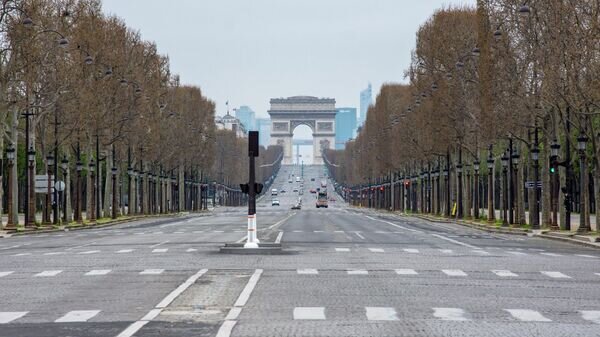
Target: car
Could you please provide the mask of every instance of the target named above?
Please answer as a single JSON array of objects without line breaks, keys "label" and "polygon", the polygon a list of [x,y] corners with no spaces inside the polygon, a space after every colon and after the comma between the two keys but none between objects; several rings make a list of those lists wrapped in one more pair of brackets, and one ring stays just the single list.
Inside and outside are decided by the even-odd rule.
[{"label": "car", "polygon": [[290,179],[289,178],[288,183],[292,183],[292,180]]},{"label": "car", "polygon": [[330,197],[329,200],[332,201],[336,201],[336,200],[334,197]]},{"label": "car", "polygon": [[298,190],[299,189],[295,188],[294,187],[293,192],[298,192]]},{"label": "car", "polygon": [[278,199],[272,199],[272,206],[280,206],[280,203]]},{"label": "car", "polygon": [[286,193],[286,192],[283,188],[282,191],[281,189],[279,193],[284,194],[282,193]]},{"label": "car", "polygon": [[311,181],[315,181],[315,178],[311,178]]},{"label": "car", "polygon": [[300,204],[296,204],[292,206],[291,209],[295,210],[299,210],[301,209],[301,205]]},{"label": "car", "polygon": [[310,189],[310,193],[315,194],[316,194],[317,191],[314,189]]}]

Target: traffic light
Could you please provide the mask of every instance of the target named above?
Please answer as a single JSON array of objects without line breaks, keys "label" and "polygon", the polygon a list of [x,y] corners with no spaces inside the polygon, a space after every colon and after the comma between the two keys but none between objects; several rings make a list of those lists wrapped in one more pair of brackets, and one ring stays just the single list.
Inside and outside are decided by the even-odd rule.
[{"label": "traffic light", "polygon": [[550,173],[552,174],[556,173],[556,168],[552,166],[551,168],[550,166]]},{"label": "traffic light", "polygon": [[249,185],[247,184],[240,184],[240,187],[242,191],[244,194],[248,194],[249,192]]},{"label": "traffic light", "polygon": [[255,190],[256,194],[260,194],[261,193],[263,188],[263,184],[259,183],[255,183]]}]

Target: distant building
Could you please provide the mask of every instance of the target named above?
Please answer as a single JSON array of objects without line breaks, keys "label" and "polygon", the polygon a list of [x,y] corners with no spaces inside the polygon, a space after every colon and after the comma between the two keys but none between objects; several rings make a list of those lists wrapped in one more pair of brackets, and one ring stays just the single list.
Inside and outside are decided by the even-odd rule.
[{"label": "distant building", "polygon": [[255,113],[250,107],[246,106],[241,106],[240,108],[236,109],[235,110],[235,115],[245,127],[247,131],[256,131],[257,129],[256,121],[255,117]]},{"label": "distant building", "polygon": [[268,147],[270,144],[271,122],[272,121],[268,118],[258,118],[260,119],[256,119],[256,127],[259,132],[259,143],[261,146]]},{"label": "distant building", "polygon": [[229,111],[225,116],[221,117],[215,117],[215,123],[217,130],[230,130],[235,132],[238,138],[242,138],[247,136],[247,131],[244,125],[240,121],[239,119],[229,114]]},{"label": "distant building", "polygon": [[369,83],[367,88],[360,93],[360,108],[358,120],[358,126],[362,126],[366,119],[368,110],[370,105],[372,104],[372,88],[371,83]]},{"label": "distant building", "polygon": [[357,109],[349,107],[345,107],[341,108],[336,108],[337,113],[335,119],[336,128],[335,145],[335,149],[344,149],[346,142],[354,137],[354,133],[357,126]]}]

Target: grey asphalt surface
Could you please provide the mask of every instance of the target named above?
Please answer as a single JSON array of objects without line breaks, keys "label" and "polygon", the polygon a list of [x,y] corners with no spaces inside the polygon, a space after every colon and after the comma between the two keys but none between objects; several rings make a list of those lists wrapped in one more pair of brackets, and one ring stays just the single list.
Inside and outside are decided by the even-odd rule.
[{"label": "grey asphalt surface", "polygon": [[[346,207],[338,198],[326,209],[315,209],[315,195],[307,192],[323,179],[323,167],[304,167],[304,195],[292,192],[297,182],[288,183],[288,177],[301,171],[298,167],[283,167],[273,186],[287,191],[277,196],[282,206],[271,206],[271,195],[260,198],[257,208],[259,238],[264,242],[280,239],[285,248],[283,255],[230,255],[218,253],[218,247],[224,243],[238,241],[245,236],[246,214],[244,208],[219,208],[207,214],[145,220],[99,229],[15,237],[0,240],[0,336],[394,336],[600,336],[600,252],[590,248],[537,238],[488,233],[448,223],[433,223],[400,215]],[[303,208],[295,212],[289,208],[302,197]]]}]

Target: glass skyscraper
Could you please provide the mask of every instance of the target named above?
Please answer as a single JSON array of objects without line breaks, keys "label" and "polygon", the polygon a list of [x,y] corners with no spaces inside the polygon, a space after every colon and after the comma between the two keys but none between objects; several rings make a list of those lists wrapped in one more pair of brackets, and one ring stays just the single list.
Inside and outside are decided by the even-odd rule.
[{"label": "glass skyscraper", "polygon": [[256,131],[256,124],[255,113],[250,107],[246,106],[241,106],[241,107],[235,110],[235,115],[245,127],[246,131]]},{"label": "glass skyscraper", "polygon": [[260,119],[256,119],[256,125],[257,129],[259,132],[259,145],[266,147],[268,147],[270,144],[271,122],[270,118],[258,118]]},{"label": "glass skyscraper", "polygon": [[360,109],[358,119],[358,127],[362,126],[366,119],[367,114],[369,107],[372,103],[372,88],[371,83],[369,83],[367,88],[360,93]]},{"label": "glass skyscraper", "polygon": [[357,109],[349,107],[345,107],[341,108],[336,108],[337,113],[335,119],[336,128],[335,145],[335,149],[344,149],[347,141],[354,138],[354,133],[357,126]]}]

